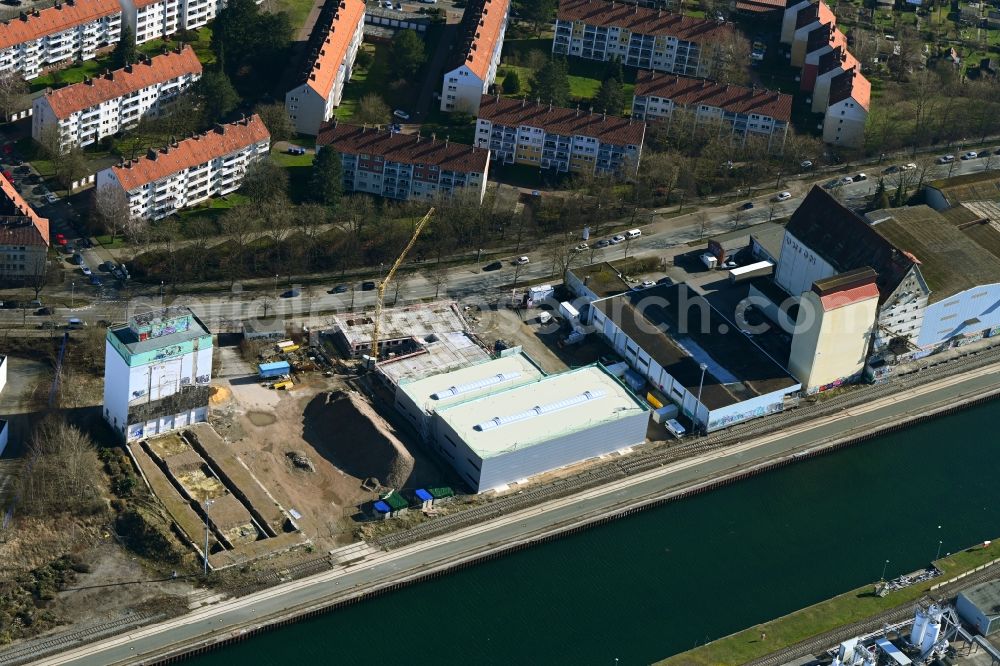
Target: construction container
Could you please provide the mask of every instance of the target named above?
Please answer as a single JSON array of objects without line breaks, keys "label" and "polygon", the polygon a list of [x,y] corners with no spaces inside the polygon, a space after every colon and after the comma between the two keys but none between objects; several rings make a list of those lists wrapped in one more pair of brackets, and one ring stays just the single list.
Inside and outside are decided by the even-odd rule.
[{"label": "construction container", "polygon": [[259,375],[261,379],[271,379],[290,374],[291,369],[289,363],[284,361],[261,364],[258,367]]}]

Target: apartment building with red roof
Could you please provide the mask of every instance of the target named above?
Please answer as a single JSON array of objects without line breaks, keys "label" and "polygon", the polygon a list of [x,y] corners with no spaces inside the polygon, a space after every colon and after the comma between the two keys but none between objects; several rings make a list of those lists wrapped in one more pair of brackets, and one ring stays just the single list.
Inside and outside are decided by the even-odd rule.
[{"label": "apartment building with red roof", "polygon": [[350,192],[363,192],[400,200],[432,200],[438,198],[448,198],[462,194],[475,197],[481,203],[485,194],[490,158],[489,150],[418,134],[404,134],[378,128],[340,123],[335,120],[321,127],[316,144],[324,150],[331,149],[341,154],[344,190]]},{"label": "apartment building with red roof", "polygon": [[491,159],[506,164],[522,164],[563,172],[635,176],[638,169],[646,128],[643,121],[584,110],[564,108],[538,102],[505,98],[498,95],[484,95],[481,100],[476,132],[475,146],[490,150]]},{"label": "apartment building with red roof", "polygon": [[117,43],[120,39],[122,11],[117,0],[66,0],[48,8],[22,12],[18,18],[0,22],[0,72],[13,71],[20,73],[25,79],[36,78],[46,68],[73,60],[92,60],[100,51]]},{"label": "apartment building with red roof", "polygon": [[447,67],[443,78],[440,109],[447,112],[458,111],[476,115],[482,95],[487,93],[495,81],[510,12],[510,0],[471,0],[464,11],[454,60]]},{"label": "apartment building with red roof", "polygon": [[135,37],[136,44],[141,44],[154,39],[166,37],[175,33],[183,27],[181,22],[183,1],[179,0],[120,0],[124,23],[130,27]]},{"label": "apartment building with red roof", "polygon": [[691,113],[695,125],[717,125],[720,135],[726,133],[743,139],[755,135],[767,137],[769,148],[780,149],[784,144],[791,117],[792,99],[790,95],[761,88],[724,84],[709,80],[643,70],[637,74],[631,115],[639,120],[672,122],[675,110],[682,109]]},{"label": "apartment building with red roof", "polygon": [[0,284],[10,284],[44,275],[47,263],[47,252],[50,244],[48,219],[40,217],[23,198],[13,185],[5,178],[0,177]]},{"label": "apartment building with red roof", "polygon": [[146,156],[105,169],[97,173],[96,188],[112,187],[124,192],[128,199],[132,216],[158,221],[177,211],[204,201],[211,197],[227,194],[239,189],[248,168],[255,162],[266,157],[270,148],[270,134],[259,116],[255,115],[224,125],[217,125],[211,130],[171,144],[159,150],[150,150]]},{"label": "apartment building with red roof", "polygon": [[694,18],[628,3],[603,0],[560,0],[553,40],[552,53],[602,61],[619,60],[623,65],[696,77],[709,75],[711,66],[708,53],[711,42],[723,39],[733,34],[734,29],[731,24],[714,20]]},{"label": "apartment building with red roof", "polygon": [[351,78],[357,53],[363,39],[365,10],[364,0],[329,0],[324,6],[312,32],[307,47],[308,55],[299,85],[286,93],[285,107],[298,133],[317,135],[322,124],[332,118],[335,108],[341,104],[344,86]]},{"label": "apartment building with red roof", "polygon": [[870,109],[871,84],[862,73],[862,65],[848,50],[845,36],[836,26],[836,17],[823,0],[802,0],[786,8],[782,21],[781,42],[791,45],[791,63],[802,68],[800,88],[812,92],[811,111],[824,114],[823,127],[824,142],[857,149],[864,145],[864,129]]},{"label": "apartment building with red roof", "polygon": [[32,137],[41,143],[48,128],[55,128],[61,149],[65,151],[71,148],[89,145],[104,137],[135,126],[142,118],[166,115],[179,95],[201,77],[202,67],[194,51],[188,44],[176,50],[152,57],[142,57],[139,62],[56,90],[50,90],[33,100]]}]

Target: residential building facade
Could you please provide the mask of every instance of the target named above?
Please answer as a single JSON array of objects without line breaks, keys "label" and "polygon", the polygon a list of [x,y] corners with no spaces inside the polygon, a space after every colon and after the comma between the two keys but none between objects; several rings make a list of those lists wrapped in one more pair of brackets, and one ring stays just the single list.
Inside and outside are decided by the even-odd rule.
[{"label": "residential building facade", "polygon": [[55,128],[61,150],[89,145],[105,137],[134,126],[144,117],[154,117],[168,113],[172,102],[201,76],[202,67],[192,48],[186,45],[180,49],[150,58],[145,56],[138,62],[96,78],[87,78],[82,82],[51,91],[33,100],[32,137],[41,143],[48,128]]},{"label": "residential building facade", "polygon": [[871,84],[860,72],[860,68],[854,68],[839,74],[831,80],[829,104],[826,109],[823,125],[823,139],[826,143],[854,148],[863,147],[865,142],[865,130],[870,107]]},{"label": "residential building facade", "polygon": [[197,204],[213,196],[221,196],[239,189],[249,165],[268,156],[271,136],[258,115],[225,125],[216,125],[214,129],[157,150],[150,150],[146,156],[97,172],[96,189],[108,186],[120,189],[127,195],[132,216],[154,220],[159,220],[183,208]]},{"label": "residential building facade", "polygon": [[491,158],[503,164],[522,164],[564,172],[634,176],[638,168],[647,124],[639,120],[495,96],[482,96],[477,124],[475,146],[490,151]]},{"label": "residential building facade", "polygon": [[0,177],[0,284],[13,284],[29,279],[36,279],[45,275],[48,248],[50,243],[48,219],[40,217],[23,198],[13,185],[6,178]]},{"label": "residential building facade", "polygon": [[26,80],[36,78],[46,68],[75,60],[91,60],[101,51],[118,43],[121,34],[122,11],[117,0],[65,0],[50,8],[21,13],[20,17],[0,24],[0,72],[13,71],[20,73]]},{"label": "residential building facade", "polygon": [[105,375],[103,417],[123,441],[133,441],[197,423],[207,421],[213,356],[213,336],[192,311],[182,307],[172,307],[132,316],[126,324],[109,327],[106,336]]},{"label": "residential building facade", "polygon": [[473,0],[465,8],[460,28],[461,34],[456,60],[446,71],[443,78],[440,107],[442,111],[457,111],[476,115],[482,95],[487,94],[496,77],[510,10],[510,0]]},{"label": "residential building facade", "polygon": [[345,83],[350,80],[358,50],[362,42],[364,31],[365,4],[363,0],[333,0],[325,5],[310,38],[308,47],[310,56],[300,84],[286,93],[285,107],[298,133],[313,135],[318,134],[321,125],[332,117],[335,109],[341,102]]},{"label": "residential building facade", "polygon": [[411,135],[335,122],[323,126],[317,139],[317,146],[323,149],[332,149],[341,154],[344,190],[350,192],[363,192],[400,200],[447,198],[463,193],[474,197],[481,203],[485,194],[489,164],[489,150],[415,134]]},{"label": "residential building facade", "polygon": [[749,136],[756,135],[767,137],[769,146],[780,148],[784,144],[790,120],[792,104],[792,96],[768,90],[720,83],[707,80],[643,70],[637,76],[631,114],[639,120],[670,122],[676,109],[684,109],[691,113],[695,124],[718,124],[720,135],[727,132],[744,140]]},{"label": "residential building facade", "polygon": [[183,4],[181,0],[120,0],[123,13],[123,20],[125,25],[129,26],[135,36],[136,44],[141,44],[154,39],[166,37],[175,33],[181,28],[181,8]]},{"label": "residential building facade", "polygon": [[698,19],[622,2],[618,3],[601,0],[561,0],[559,4],[552,49],[553,54],[572,56],[601,61],[617,60],[624,65],[691,76],[710,76],[712,71],[711,42],[733,34],[732,24],[705,19]]}]

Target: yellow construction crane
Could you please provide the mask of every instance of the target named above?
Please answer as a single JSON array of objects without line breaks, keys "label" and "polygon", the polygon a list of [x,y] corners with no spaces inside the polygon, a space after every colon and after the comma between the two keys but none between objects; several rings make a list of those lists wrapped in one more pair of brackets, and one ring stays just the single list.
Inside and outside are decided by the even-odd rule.
[{"label": "yellow construction crane", "polygon": [[416,225],[411,238],[391,267],[377,290],[369,363],[373,365],[378,360],[379,350],[379,340],[380,322],[383,306],[385,292],[388,285],[392,280],[397,270],[403,262],[408,253],[414,245],[423,229],[430,220],[436,210],[432,207]]}]

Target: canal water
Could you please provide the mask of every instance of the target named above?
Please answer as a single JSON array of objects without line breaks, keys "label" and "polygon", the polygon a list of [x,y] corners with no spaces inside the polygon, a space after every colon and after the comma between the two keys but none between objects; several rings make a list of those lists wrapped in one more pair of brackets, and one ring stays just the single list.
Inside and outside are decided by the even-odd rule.
[{"label": "canal water", "polygon": [[888,577],[916,569],[933,559],[942,540],[942,554],[1000,535],[1000,440],[995,427],[1000,403],[993,403],[624,519],[257,637],[192,660],[197,664],[587,664],[645,664],[878,579],[888,558]]}]

